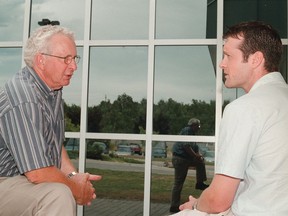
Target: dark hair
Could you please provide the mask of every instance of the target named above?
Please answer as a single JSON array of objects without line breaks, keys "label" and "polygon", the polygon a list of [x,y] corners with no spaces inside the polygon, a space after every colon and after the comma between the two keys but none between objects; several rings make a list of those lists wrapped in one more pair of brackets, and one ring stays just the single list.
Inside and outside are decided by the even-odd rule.
[{"label": "dark hair", "polygon": [[228,31],[223,35],[223,39],[227,39],[229,37],[235,38],[244,37],[243,42],[239,48],[242,52],[244,61],[247,61],[249,56],[254,53],[258,51],[262,52],[264,56],[265,60],[265,66],[264,64],[265,69],[269,72],[278,71],[281,59],[282,53],[282,48],[283,50],[281,39],[277,31],[269,25],[259,21],[251,21],[249,22],[243,22],[230,27],[228,27]]}]

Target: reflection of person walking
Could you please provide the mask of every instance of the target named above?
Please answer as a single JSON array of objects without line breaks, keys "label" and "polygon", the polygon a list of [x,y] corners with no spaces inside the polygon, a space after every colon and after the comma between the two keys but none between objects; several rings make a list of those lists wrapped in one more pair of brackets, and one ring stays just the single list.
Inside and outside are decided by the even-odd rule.
[{"label": "reflection of person walking", "polygon": [[[172,197],[170,209],[170,213],[175,213],[180,211],[179,208],[182,188],[188,172],[189,167],[193,166],[196,167],[196,183],[195,188],[202,190],[206,189],[210,185],[208,185],[203,182],[207,180],[206,174],[206,170],[203,156],[199,152],[199,146],[194,142],[176,142],[173,147],[172,152],[173,152],[172,163],[175,169],[174,184],[172,192]],[[195,135],[199,131],[200,127],[200,120],[196,119],[197,118],[193,118],[189,120],[188,125],[181,130],[180,135]]]}]

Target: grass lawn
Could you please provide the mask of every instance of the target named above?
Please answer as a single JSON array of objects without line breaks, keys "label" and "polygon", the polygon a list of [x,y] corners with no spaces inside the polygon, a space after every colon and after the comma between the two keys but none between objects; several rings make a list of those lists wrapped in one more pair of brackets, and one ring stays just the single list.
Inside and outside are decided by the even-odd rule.
[{"label": "grass lawn", "polygon": [[[97,197],[101,198],[116,199],[139,200],[143,200],[144,194],[144,173],[138,172],[130,172],[120,171],[104,170],[92,168],[86,170],[88,173],[102,175],[103,179],[98,182],[93,182],[94,186],[96,190]],[[173,186],[174,176],[172,175],[168,175],[152,174],[151,197],[151,202],[162,203],[169,203],[170,201],[172,186]],[[187,176],[183,189],[182,194],[182,202],[187,200],[190,194],[198,198],[202,191],[198,190],[195,190],[195,177]],[[212,180],[209,178],[208,183]]]}]

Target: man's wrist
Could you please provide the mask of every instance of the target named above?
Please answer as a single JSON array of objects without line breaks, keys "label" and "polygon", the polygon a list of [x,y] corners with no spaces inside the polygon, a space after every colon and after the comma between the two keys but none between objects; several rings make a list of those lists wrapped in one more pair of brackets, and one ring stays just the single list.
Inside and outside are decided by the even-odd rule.
[{"label": "man's wrist", "polygon": [[71,178],[77,174],[78,173],[74,171],[70,173],[66,176],[69,178]]}]

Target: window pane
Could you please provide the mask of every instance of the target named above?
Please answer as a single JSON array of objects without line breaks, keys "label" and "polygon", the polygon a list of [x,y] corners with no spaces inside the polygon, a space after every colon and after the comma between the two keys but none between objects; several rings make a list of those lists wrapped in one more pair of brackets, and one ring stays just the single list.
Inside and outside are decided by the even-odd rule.
[{"label": "window pane", "polygon": [[0,48],[0,69],[1,73],[0,80],[0,87],[4,85],[5,82],[9,79],[21,69],[21,65],[22,49],[20,48]]},{"label": "window pane", "polygon": [[111,0],[93,0],[92,9],[92,24],[91,39],[103,39],[107,40],[120,39],[148,39],[148,33],[149,11],[148,13],[149,5],[149,0],[117,0],[119,1]]},{"label": "window pane", "polygon": [[216,2],[214,2],[207,4],[207,1],[199,0],[157,0],[156,11],[156,38],[161,39],[179,39],[202,38],[207,38],[216,37]]},{"label": "window pane", "polygon": [[91,49],[89,75],[88,130],[90,132],[104,132],[109,133],[113,132],[118,133],[139,133],[139,126],[146,127],[142,121],[146,119],[145,114],[146,109],[147,75],[147,47],[96,47]]},{"label": "window pane", "polygon": [[181,128],[187,123],[190,118],[198,118],[201,122],[201,129],[198,134],[205,135],[214,135],[215,117],[215,90],[216,86],[214,65],[213,67],[214,57],[210,54],[207,46],[158,46],[155,51],[155,72],[154,107],[154,121],[153,130],[155,133],[166,134],[178,134]]},{"label": "window pane", "polygon": [[7,1],[1,1],[0,14],[0,41],[22,41],[23,37],[24,11],[24,0],[11,0]]},{"label": "window pane", "polygon": [[[170,215],[169,211],[175,174],[174,171],[174,167],[172,163],[172,148],[175,142],[155,141],[152,144],[152,167],[151,190],[151,216]],[[205,159],[205,164],[207,179],[206,184],[210,184],[212,178],[214,174],[214,166],[215,152],[214,143],[197,143],[199,147],[201,153]],[[196,177],[196,171],[195,167],[191,166],[188,171],[181,193],[181,204],[187,201],[189,195],[193,195],[195,197],[199,197],[202,191],[195,189]]]},{"label": "window pane", "polygon": [[[279,0],[275,1],[267,0],[236,0],[232,1],[224,0],[224,27],[232,25],[239,22],[254,20],[260,20],[270,24],[276,29],[277,29],[283,39],[287,37],[287,0]],[[245,13],[242,12],[245,11]]]},{"label": "window pane", "polygon": [[[101,215],[105,216],[112,215],[143,215],[144,182],[144,172],[145,162],[143,154],[138,154],[139,149],[144,149],[145,145],[144,141],[136,140],[131,141],[127,140],[91,140],[91,139],[86,142],[87,146],[86,153],[87,157],[86,162],[86,171],[92,174],[100,175],[104,178],[101,181],[93,182],[97,195],[97,199],[95,199],[90,207],[84,207],[84,215]],[[107,147],[110,153],[103,151],[100,155],[100,161],[99,158],[99,153],[102,149],[103,145],[105,150]],[[127,206],[131,206],[131,208],[127,208]]]},{"label": "window pane", "polygon": [[32,6],[31,27],[32,31],[40,25],[37,23],[43,19],[48,19],[51,21],[59,21],[61,26],[67,27],[74,32],[77,40],[83,39],[84,31],[84,10],[85,2],[77,0],[48,0],[50,1],[42,0],[32,0]]},{"label": "window pane", "polygon": [[74,162],[74,166],[78,168],[79,151],[79,146],[80,148],[79,144],[80,140],[77,138],[67,138],[64,143],[65,148],[68,154],[70,159]]}]

